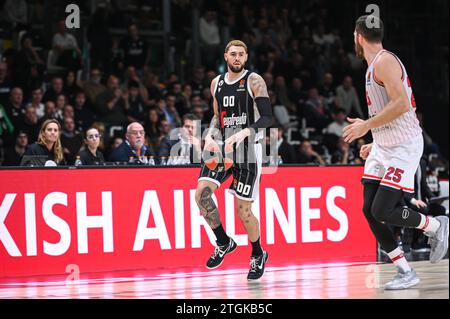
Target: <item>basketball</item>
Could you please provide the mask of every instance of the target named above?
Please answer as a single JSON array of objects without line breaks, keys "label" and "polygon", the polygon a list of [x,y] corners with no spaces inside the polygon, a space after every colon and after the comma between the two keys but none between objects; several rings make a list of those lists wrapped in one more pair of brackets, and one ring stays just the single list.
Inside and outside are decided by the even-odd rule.
[{"label": "basketball", "polygon": [[227,153],[223,161],[224,170],[227,171],[229,169],[233,166],[234,162],[232,158],[232,153]]},{"label": "basketball", "polygon": [[209,169],[213,171],[216,170],[221,162],[221,159],[222,157],[220,152],[205,152],[205,164]]}]

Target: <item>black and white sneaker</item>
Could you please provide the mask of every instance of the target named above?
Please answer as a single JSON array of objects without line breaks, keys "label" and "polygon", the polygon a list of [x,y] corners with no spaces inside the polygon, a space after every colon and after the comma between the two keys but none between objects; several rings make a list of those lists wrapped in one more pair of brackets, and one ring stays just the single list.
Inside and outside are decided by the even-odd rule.
[{"label": "black and white sneaker", "polygon": [[249,280],[256,280],[260,278],[264,273],[265,265],[268,259],[268,253],[264,250],[263,249],[263,254],[260,256],[256,256],[258,257],[252,256],[251,258],[250,265],[250,269],[247,278]]},{"label": "black and white sneaker", "polygon": [[208,260],[206,266],[209,269],[213,269],[219,267],[222,263],[226,254],[230,253],[236,249],[238,245],[234,242],[232,238],[230,238],[230,240],[228,244],[220,246],[221,245],[217,245],[212,255]]}]

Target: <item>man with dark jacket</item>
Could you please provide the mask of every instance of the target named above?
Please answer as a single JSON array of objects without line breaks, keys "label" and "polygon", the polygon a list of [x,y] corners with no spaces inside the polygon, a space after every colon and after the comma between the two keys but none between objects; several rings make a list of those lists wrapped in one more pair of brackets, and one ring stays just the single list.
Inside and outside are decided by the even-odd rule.
[{"label": "man with dark jacket", "polygon": [[124,142],[115,149],[110,156],[109,161],[112,162],[117,162],[128,163],[130,160],[130,158],[138,159],[143,156],[155,156],[153,149],[149,146],[144,145],[145,139],[145,132],[143,127],[139,122],[134,122],[128,125],[126,133]]},{"label": "man with dark jacket", "polygon": [[201,160],[201,140],[195,136],[198,131],[200,122],[195,115],[189,113],[184,115],[182,119],[183,125],[181,129],[172,130],[173,133],[168,136],[164,137],[161,141],[158,155],[161,160],[162,157],[175,156],[189,156],[190,163],[195,163],[200,164]]}]

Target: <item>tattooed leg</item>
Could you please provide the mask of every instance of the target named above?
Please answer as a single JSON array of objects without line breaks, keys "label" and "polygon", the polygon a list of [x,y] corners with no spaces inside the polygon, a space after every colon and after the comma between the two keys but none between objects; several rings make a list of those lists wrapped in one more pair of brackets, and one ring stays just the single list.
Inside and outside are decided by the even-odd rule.
[{"label": "tattooed leg", "polygon": [[217,208],[212,198],[213,191],[210,186],[206,186],[197,188],[196,199],[197,203],[203,216],[207,222],[209,226],[213,229],[215,229],[221,225],[220,216]]}]

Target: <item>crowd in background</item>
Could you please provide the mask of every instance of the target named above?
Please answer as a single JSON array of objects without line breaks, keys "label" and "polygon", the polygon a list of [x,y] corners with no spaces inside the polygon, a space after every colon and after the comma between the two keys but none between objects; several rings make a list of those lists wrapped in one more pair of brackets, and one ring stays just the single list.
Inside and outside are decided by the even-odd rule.
[{"label": "crowd in background", "polygon": [[[348,124],[347,117],[367,118],[367,114],[363,91],[363,81],[358,81],[366,66],[345,42],[353,42],[352,33],[343,34],[338,20],[321,1],[307,1],[300,7],[287,0],[285,6],[273,6],[270,2],[206,1],[201,8],[199,29],[201,48],[201,65],[190,68],[187,74],[171,73],[163,78],[161,68],[155,65],[152,47],[141,33],[146,26],[143,20],[119,10],[121,1],[112,1],[112,7],[99,5],[88,19],[87,37],[90,45],[89,50],[66,28],[64,20],[56,21],[50,41],[46,46],[42,34],[31,32],[23,13],[27,1],[3,1],[4,23],[8,26],[13,44],[7,49],[1,48],[0,77],[0,165],[18,165],[28,146],[38,141],[44,123],[49,120],[57,120],[64,164],[73,165],[82,150],[89,149],[89,140],[98,136],[98,146],[90,154],[96,157],[97,149],[101,151],[104,162],[117,162],[113,150],[130,144],[131,130],[142,137],[142,141],[127,157],[145,154],[160,159],[162,153],[167,157],[167,141],[172,130],[185,125],[185,120],[200,121],[202,130],[208,126],[212,115],[211,79],[224,70],[223,47],[230,39],[241,39],[249,46],[249,60],[245,67],[262,75],[267,85],[275,119],[274,128],[278,128],[278,151],[284,163],[324,165],[335,164],[362,164],[363,160],[359,157],[359,148],[370,140],[370,135],[349,145],[342,140],[342,129]],[[183,39],[191,30],[191,19],[184,13],[190,5],[190,1],[172,1],[174,31]],[[447,173],[448,166],[438,146],[426,132],[424,127],[425,146],[424,159],[432,162],[428,167]],[[112,36],[108,30],[113,27],[125,30],[122,36]],[[187,40],[182,42],[181,49],[186,51],[191,43]],[[85,66],[86,60],[82,52],[88,52],[89,70]],[[139,129],[130,130],[130,125],[139,125]]]}]

